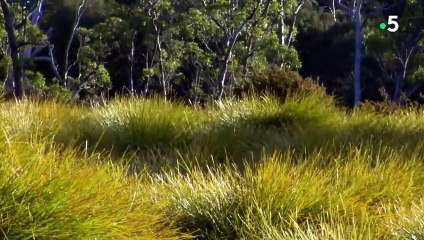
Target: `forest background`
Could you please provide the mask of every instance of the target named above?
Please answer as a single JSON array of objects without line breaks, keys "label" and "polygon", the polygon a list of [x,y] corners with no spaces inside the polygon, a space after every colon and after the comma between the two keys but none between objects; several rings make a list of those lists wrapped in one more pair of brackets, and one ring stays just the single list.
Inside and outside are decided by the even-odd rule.
[{"label": "forest background", "polygon": [[[6,96],[35,95],[39,97],[59,97],[67,101],[102,99],[124,94],[145,96],[161,95],[168,99],[178,99],[194,105],[203,104],[215,99],[240,97],[249,92],[259,93],[269,91],[281,96],[288,89],[301,87],[304,78],[311,78],[324,86],[328,92],[337,96],[341,104],[351,106],[367,100],[403,103],[411,100],[421,102],[424,79],[423,55],[424,1],[389,0],[379,1],[353,0],[349,1],[325,0],[260,0],[238,1],[205,0],[201,1],[153,0],[148,1],[132,0],[111,1],[107,0],[47,0],[11,1],[1,0],[2,12],[0,34],[0,78]],[[380,23],[387,23],[387,18],[398,15],[399,30],[394,33],[379,29]]]}]

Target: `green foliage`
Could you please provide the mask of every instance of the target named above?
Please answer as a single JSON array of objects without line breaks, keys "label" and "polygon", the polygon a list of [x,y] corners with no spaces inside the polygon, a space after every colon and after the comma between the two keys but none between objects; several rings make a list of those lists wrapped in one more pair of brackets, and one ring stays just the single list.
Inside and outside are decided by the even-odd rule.
[{"label": "green foliage", "polygon": [[0,79],[5,80],[8,73],[9,68],[11,60],[10,57],[7,57],[3,55],[0,59]]},{"label": "green foliage", "polygon": [[50,85],[47,91],[47,96],[50,98],[55,98],[61,101],[68,102],[70,101],[72,96],[71,92],[63,87],[56,83],[57,84],[54,84]]},{"label": "green foliage", "polygon": [[[172,1],[164,0],[156,4],[140,1],[136,4],[110,4],[103,20],[90,28],[80,28],[78,32],[85,47],[81,53],[87,53],[88,59],[81,59],[81,62],[90,61],[115,61],[126,68],[108,68],[109,72],[113,71],[114,84],[119,82],[119,86],[130,88],[129,71],[130,66],[141,66],[133,69],[132,77],[135,85],[145,85],[147,78],[154,83],[149,83],[156,92],[159,85],[162,93],[171,93],[170,89],[188,89],[183,92],[173,92],[174,95],[195,98],[197,93],[215,94],[212,87],[206,88],[201,84],[218,85],[219,73],[222,69],[227,52],[230,48],[229,43],[235,39],[235,49],[229,62],[228,77],[233,73],[234,78],[240,76],[240,69],[245,68],[265,66],[267,62],[284,63],[285,67],[299,68],[301,65],[294,47],[280,46],[276,40],[275,31],[275,23],[270,30],[266,27],[278,7],[273,6],[273,13],[266,14],[265,3],[260,3],[258,11],[245,27],[240,24],[253,12],[256,3],[252,1],[232,7],[223,2],[205,2],[204,6],[190,1],[171,4]],[[194,63],[200,64],[202,73],[198,79],[194,79],[196,74],[191,68]],[[258,38],[252,46],[254,55],[245,52],[248,40]],[[293,1],[283,6],[287,12],[293,11]],[[133,60],[131,56],[133,44],[136,51]],[[118,81],[115,76],[121,76]],[[263,58],[265,61],[256,61]],[[122,78],[129,80],[123,82]],[[234,35],[240,29],[240,33]],[[272,46],[268,44],[271,40]]]},{"label": "green foliage", "polygon": [[[378,78],[387,92],[392,82],[396,82],[402,80],[401,90],[404,91],[408,85],[421,84],[423,79],[421,75],[421,66],[424,62],[421,56],[423,40],[420,33],[424,27],[421,22],[424,18],[423,13],[423,5],[417,1],[410,1],[403,3],[400,1],[394,1],[390,15],[395,15],[399,17],[397,21],[400,27],[398,31],[394,33],[386,31],[382,31],[376,27],[387,18],[386,16],[378,17],[369,21],[370,27],[366,28],[364,32],[365,36],[365,47],[367,51],[375,60],[378,64],[380,69],[377,71],[382,72]],[[406,68],[405,76],[400,77],[399,73],[404,66]],[[396,72],[392,78],[388,77],[392,72]],[[392,99],[398,101],[393,94]]]},{"label": "green foliage", "polygon": [[264,55],[267,63],[280,64],[288,68],[295,69],[299,69],[302,65],[299,59],[299,57],[296,49],[292,47],[285,45],[280,45],[278,42],[277,36],[274,34],[270,36],[264,36],[262,40],[259,44],[261,52],[259,53]]},{"label": "green foliage", "polygon": [[25,74],[28,79],[28,83],[27,83],[30,90],[31,91],[41,93],[47,90],[48,88],[46,85],[45,79],[43,75],[39,72],[35,72],[28,70],[27,70]]},{"label": "green foliage", "polygon": [[[36,66],[29,69],[23,64],[23,71],[37,71],[44,75],[47,88],[54,83],[51,67],[44,63],[49,60],[47,45],[52,46],[60,76],[68,69],[70,83],[66,86],[74,95],[75,100],[77,96],[93,98],[112,90],[112,94],[130,89],[135,93],[147,96],[165,94],[170,98],[182,99],[195,104],[203,103],[219,96],[222,87],[226,92],[223,96],[234,96],[234,85],[240,84],[245,76],[264,69],[270,63],[301,72],[302,76],[316,78],[331,92],[349,102],[352,90],[351,77],[354,56],[353,31],[352,19],[336,6],[334,11],[332,5],[325,1],[299,1],[295,0],[275,1],[248,1],[236,2],[214,1],[178,1],[162,0],[155,2],[137,0],[121,1],[91,0],[88,4],[71,44],[68,66],[63,66],[65,53],[76,12],[81,1],[59,1],[45,0],[40,24],[32,25],[30,21],[24,21],[36,7],[38,1],[16,1],[10,4],[15,20],[15,29],[21,56],[32,58]],[[382,88],[395,101],[393,90],[397,86],[406,96],[418,99],[422,82],[422,37],[419,33],[422,29],[423,10],[419,1],[365,1],[362,9],[364,42],[363,71],[363,97],[370,100],[382,100],[377,91]],[[9,56],[6,32],[0,28],[0,75],[5,77],[10,69],[6,69],[6,60]],[[400,29],[395,33],[380,30],[377,25],[386,21],[389,15],[397,15]],[[411,51],[408,62],[402,54]],[[0,24],[4,26],[4,19],[0,17]],[[401,65],[407,65],[404,73]]]},{"label": "green foliage", "polygon": [[84,83],[86,88],[103,88],[107,89],[111,87],[111,82],[109,74],[104,65],[99,65],[95,63],[91,62],[85,62],[87,63],[84,67],[82,73],[85,77],[83,81],[83,85]]},{"label": "green foliage", "polygon": [[411,80],[415,82],[420,81],[423,79],[424,79],[424,67],[420,66],[416,69],[415,73],[414,71],[411,77]]}]

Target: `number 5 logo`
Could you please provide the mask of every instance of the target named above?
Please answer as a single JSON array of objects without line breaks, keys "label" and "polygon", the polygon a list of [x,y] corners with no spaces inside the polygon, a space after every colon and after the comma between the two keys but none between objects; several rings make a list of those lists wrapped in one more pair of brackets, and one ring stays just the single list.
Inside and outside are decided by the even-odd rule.
[{"label": "number 5 logo", "polygon": [[398,16],[389,16],[388,21],[388,25],[391,27],[387,29],[389,32],[395,32],[399,29],[399,25],[397,21],[396,21],[398,18]]}]

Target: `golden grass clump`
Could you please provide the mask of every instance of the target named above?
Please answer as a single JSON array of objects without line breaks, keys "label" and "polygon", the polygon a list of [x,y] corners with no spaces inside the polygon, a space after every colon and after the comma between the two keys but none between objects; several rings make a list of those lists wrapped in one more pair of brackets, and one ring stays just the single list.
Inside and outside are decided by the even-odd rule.
[{"label": "golden grass clump", "polygon": [[178,103],[171,103],[158,99],[117,99],[103,106],[72,106],[55,101],[38,102],[26,100],[16,103],[6,102],[0,103],[0,225],[0,238],[13,239],[250,239],[424,239],[424,208],[422,194],[424,187],[424,113],[418,108],[406,108],[393,111],[377,111],[370,107],[363,107],[350,111],[337,107],[333,98],[311,93],[288,95],[283,103],[273,96],[249,97],[242,100],[217,102],[203,110],[197,110]]}]

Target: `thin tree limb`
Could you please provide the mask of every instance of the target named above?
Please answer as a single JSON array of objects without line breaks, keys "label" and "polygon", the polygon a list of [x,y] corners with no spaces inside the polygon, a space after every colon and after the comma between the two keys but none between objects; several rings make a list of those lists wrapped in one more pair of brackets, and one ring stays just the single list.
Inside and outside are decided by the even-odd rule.
[{"label": "thin tree limb", "polygon": [[64,63],[62,77],[63,84],[66,88],[68,84],[68,74],[69,68],[68,70],[69,55],[70,49],[77,29],[80,23],[82,17],[84,13],[87,8],[87,4],[88,0],[82,0],[82,2],[78,8],[71,30],[71,33],[67,42],[67,44],[65,50]]},{"label": "thin tree limb", "polygon": [[304,5],[305,1],[303,0],[299,3],[299,4],[292,16],[292,24],[290,26],[288,36],[287,46],[291,46],[290,45],[293,39],[294,31],[297,19],[298,14]]}]

